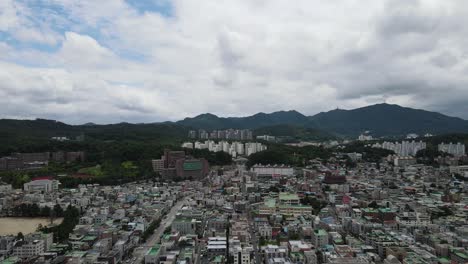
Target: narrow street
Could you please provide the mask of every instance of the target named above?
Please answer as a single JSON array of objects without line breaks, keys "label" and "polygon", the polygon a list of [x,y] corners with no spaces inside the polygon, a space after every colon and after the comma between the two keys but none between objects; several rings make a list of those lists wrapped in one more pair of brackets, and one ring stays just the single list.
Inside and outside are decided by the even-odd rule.
[{"label": "narrow street", "polygon": [[254,224],[252,218],[251,219],[250,208],[248,212],[249,226],[249,231],[251,235],[251,241],[253,246],[255,258],[255,262],[256,264],[260,264],[262,263],[262,259],[260,254],[259,251],[259,240],[256,234]]},{"label": "narrow street", "polygon": [[156,244],[160,242],[161,237],[163,234],[165,229],[171,225],[174,220],[177,213],[184,205],[186,201],[191,197],[189,195],[178,202],[172,207],[170,211],[161,222],[160,226],[156,229],[153,235],[142,245],[136,249],[133,255],[136,257],[136,260],[131,262],[134,264],[139,264],[143,262],[145,254],[149,248]]}]

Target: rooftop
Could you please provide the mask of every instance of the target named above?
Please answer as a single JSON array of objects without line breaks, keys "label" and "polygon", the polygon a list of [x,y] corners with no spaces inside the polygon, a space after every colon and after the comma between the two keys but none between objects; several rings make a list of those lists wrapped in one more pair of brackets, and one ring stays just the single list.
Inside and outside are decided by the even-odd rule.
[{"label": "rooftop", "polygon": [[316,230],[315,233],[316,234],[320,236],[327,236],[327,232],[323,229],[318,229],[320,230]]},{"label": "rooftop", "polygon": [[155,244],[148,252],[147,255],[154,256],[158,254],[160,249],[160,245],[159,244]]},{"label": "rooftop", "polygon": [[10,257],[8,258],[1,261],[0,260],[0,264],[14,264],[18,262],[19,260],[19,258],[17,257]]},{"label": "rooftop", "polygon": [[279,195],[279,199],[282,200],[299,200],[299,198],[297,194],[289,193],[280,193]]}]

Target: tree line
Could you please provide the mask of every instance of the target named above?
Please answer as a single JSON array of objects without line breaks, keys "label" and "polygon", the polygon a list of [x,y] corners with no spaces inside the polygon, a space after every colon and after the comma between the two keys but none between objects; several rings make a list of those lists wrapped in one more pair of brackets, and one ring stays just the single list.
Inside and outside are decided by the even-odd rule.
[{"label": "tree line", "polygon": [[34,203],[30,204],[31,203],[22,203],[12,208],[9,212],[9,216],[22,217],[62,217],[64,216],[64,212],[60,205],[56,204],[53,208],[48,207],[50,206],[39,207],[38,204]]},{"label": "tree line", "polygon": [[46,233],[53,233],[55,243],[56,242],[60,242],[67,241],[69,237],[70,233],[72,233],[74,228],[79,223],[80,213],[78,209],[70,205],[63,212],[63,220],[61,224],[55,226],[47,227],[39,227],[39,231]]}]

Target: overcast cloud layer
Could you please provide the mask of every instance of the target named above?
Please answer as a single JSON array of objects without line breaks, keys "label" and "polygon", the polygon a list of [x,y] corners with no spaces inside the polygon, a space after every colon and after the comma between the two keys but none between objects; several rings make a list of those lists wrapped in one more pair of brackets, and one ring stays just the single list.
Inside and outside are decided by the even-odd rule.
[{"label": "overcast cloud layer", "polygon": [[255,113],[294,109],[309,115],[335,108],[352,108],[384,102],[442,112],[468,119],[468,0],[378,0],[346,0],[326,1],[304,0],[98,0],[0,0],[0,109],[2,118],[49,118],[77,124],[87,122],[107,123],[122,122],[149,122],[180,119],[206,112],[224,116],[241,116]]}]

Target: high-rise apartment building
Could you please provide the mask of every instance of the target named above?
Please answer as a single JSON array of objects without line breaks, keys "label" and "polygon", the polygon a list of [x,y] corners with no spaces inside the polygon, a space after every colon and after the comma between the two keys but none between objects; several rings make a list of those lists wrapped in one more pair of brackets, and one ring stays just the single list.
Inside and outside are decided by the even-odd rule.
[{"label": "high-rise apartment building", "polygon": [[188,138],[195,139],[195,138],[204,139],[219,139],[224,140],[222,139],[229,140],[252,140],[253,138],[253,133],[251,130],[247,129],[243,129],[241,130],[237,129],[215,130],[208,132],[206,130],[200,129],[197,135],[197,131],[193,130],[189,131],[188,136]]},{"label": "high-rise apartment building", "polygon": [[188,134],[188,138],[195,139],[197,138],[197,131],[193,130],[190,130]]},{"label": "high-rise apartment building", "polygon": [[372,147],[376,148],[380,148],[394,151],[398,156],[415,156],[418,151],[421,150],[426,149],[426,143],[421,141],[410,141],[394,142],[390,142],[384,141],[386,142],[373,144]]},{"label": "high-rise apartment building", "polygon": [[248,156],[255,153],[266,150],[267,146],[257,142],[249,142],[245,143],[236,141],[230,143],[227,141],[221,141],[217,143],[211,140],[208,140],[203,143],[197,141],[192,144],[191,142],[187,142],[183,143],[182,147],[190,146],[194,146],[195,149],[207,149],[211,152],[218,152],[222,151],[228,153],[232,156],[235,157],[239,155],[244,155]]},{"label": "high-rise apartment building", "polygon": [[460,157],[465,155],[466,154],[465,149],[465,145],[460,143],[455,144],[451,143],[448,144],[442,143],[438,145],[438,150],[442,152],[448,153],[456,157]]}]

